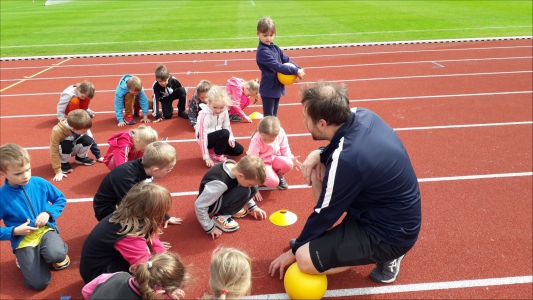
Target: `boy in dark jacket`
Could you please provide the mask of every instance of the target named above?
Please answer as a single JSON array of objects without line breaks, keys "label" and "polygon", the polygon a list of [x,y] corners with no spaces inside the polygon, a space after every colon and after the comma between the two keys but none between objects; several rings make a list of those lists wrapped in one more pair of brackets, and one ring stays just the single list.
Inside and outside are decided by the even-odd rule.
[{"label": "boy in dark jacket", "polygon": [[[185,111],[186,107],[186,101],[187,91],[176,78],[170,75],[168,69],[163,65],[159,65],[156,69],[155,74],[156,80],[153,84],[153,115],[156,119],[155,123],[162,120],[171,118],[173,111],[172,104],[174,100],[178,99],[177,109],[178,107],[178,116],[184,119],[188,119],[188,115]],[[158,112],[161,105],[162,115]]]}]

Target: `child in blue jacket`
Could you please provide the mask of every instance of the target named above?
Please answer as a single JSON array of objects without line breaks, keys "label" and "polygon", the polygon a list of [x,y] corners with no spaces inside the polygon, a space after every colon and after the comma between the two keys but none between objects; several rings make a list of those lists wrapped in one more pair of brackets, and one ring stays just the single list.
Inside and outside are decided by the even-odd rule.
[{"label": "child in blue jacket", "polygon": [[68,247],[60,237],[56,221],[66,206],[66,199],[60,191],[47,181],[39,177],[31,177],[30,157],[27,151],[19,145],[13,144],[6,144],[0,147],[0,175],[5,177],[5,183],[0,189],[0,218],[6,226],[0,227],[0,240],[9,240],[13,251],[16,256],[16,262],[23,274],[25,285],[36,290],[43,290],[50,284],[51,274],[48,264],[53,264],[54,269],[58,270],[66,268],[70,264],[70,260],[67,254]]},{"label": "child in blue jacket", "polygon": [[136,123],[133,117],[141,117],[140,109],[144,115],[141,122],[147,123],[151,122],[148,118],[148,111],[153,105],[152,100],[148,99],[143,89],[141,80],[138,77],[130,75],[124,75],[121,79],[116,89],[114,104],[115,112],[119,127],[122,127],[126,125],[132,125]]},{"label": "child in blue jacket", "polygon": [[[276,34],[276,29],[274,21],[266,16],[258,22],[257,29],[257,35],[259,38],[259,43],[256,54],[256,61],[261,73],[261,78],[259,92],[261,96],[263,105],[263,112],[264,116],[277,116],[280,99],[285,93],[285,86],[277,79],[277,72],[284,74],[293,74],[298,76],[297,80],[301,79],[305,76],[305,72],[285,54],[278,46],[273,43],[274,38]],[[295,67],[284,65],[284,63],[292,63]]]}]

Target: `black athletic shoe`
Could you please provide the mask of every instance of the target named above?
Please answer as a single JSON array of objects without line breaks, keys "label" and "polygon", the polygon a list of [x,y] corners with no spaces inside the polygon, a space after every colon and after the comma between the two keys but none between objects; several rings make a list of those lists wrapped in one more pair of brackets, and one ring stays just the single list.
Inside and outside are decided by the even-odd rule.
[{"label": "black athletic shoe", "polygon": [[183,111],[178,111],[178,116],[184,119],[188,119],[188,117],[187,113],[186,113]]},{"label": "black athletic shoe", "polygon": [[77,156],[75,158],[75,163],[78,164],[85,165],[89,166],[94,164],[95,162],[95,160],[88,157],[82,158],[81,158]]},{"label": "black athletic shoe", "polygon": [[387,262],[381,263],[377,263],[375,268],[371,271],[370,276],[373,281],[380,283],[390,283],[394,282],[397,278],[400,272],[400,264],[405,255],[405,254],[398,258]]},{"label": "black athletic shoe", "polygon": [[294,238],[290,239],[289,244],[291,249],[295,244],[296,240],[296,239],[297,238]]},{"label": "black athletic shoe", "polygon": [[73,172],[73,170],[69,162],[65,163],[61,163],[61,167],[62,173],[66,174],[72,172]]}]

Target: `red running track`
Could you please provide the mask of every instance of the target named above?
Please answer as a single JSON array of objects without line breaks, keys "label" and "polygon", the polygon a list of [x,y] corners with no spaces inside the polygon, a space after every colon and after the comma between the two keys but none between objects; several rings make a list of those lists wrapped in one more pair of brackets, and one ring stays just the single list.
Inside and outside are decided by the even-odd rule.
[{"label": "red running track", "polygon": [[[372,282],[367,275],[373,266],[358,266],[345,273],[329,276],[328,297],[343,298],[458,298],[469,299],[532,298],[532,109],[532,39],[391,45],[290,50],[285,52],[305,69],[307,75],[303,83],[288,87],[280,108],[279,118],[288,135],[293,153],[303,156],[324,143],[311,140],[302,121],[298,92],[301,85],[321,79],[347,83],[353,107],[364,106],[375,111],[396,130],[407,148],[420,181],[423,205],[423,225],[419,240],[403,262],[401,275],[394,284],[385,286]],[[66,86],[87,79],[98,88],[90,107],[97,112],[92,131],[103,152],[107,150],[106,139],[119,130],[113,112],[114,89],[121,76],[126,73],[139,75],[149,96],[156,64],[163,63],[184,85],[194,87],[202,78],[221,85],[233,75],[247,79],[259,77],[254,52],[59,59],[2,62],[0,88],[0,144],[16,142],[31,151],[33,174],[51,180],[54,175],[49,161],[48,146],[51,128],[56,124],[55,109],[60,93]],[[300,220],[290,227],[276,227],[268,221],[239,220],[242,229],[213,241],[203,232],[196,219],[193,206],[200,179],[207,169],[200,157],[192,129],[186,120],[175,118],[151,125],[178,150],[178,162],[172,173],[158,182],[172,191],[174,203],[170,214],[184,218],[183,224],[168,228],[162,237],[189,267],[194,279],[185,289],[188,298],[199,298],[207,289],[209,256],[217,245],[236,247],[247,252],[253,259],[253,295],[257,298],[283,297],[283,282],[267,274],[269,263],[288,248],[288,240],[298,235],[312,207],[311,193],[300,174],[293,170],[286,176],[291,188],[286,191],[261,191],[265,200],[259,204],[268,214],[283,208],[295,212]],[[83,285],[78,269],[81,247],[85,238],[96,223],[90,202],[107,170],[103,164],[89,167],[79,166],[63,182],[52,182],[65,193],[70,202],[58,222],[63,239],[68,243],[72,266],[62,271],[54,272],[51,285],[40,293],[25,288],[8,242],[0,242],[0,290],[2,299],[57,299],[64,295],[80,300]],[[234,133],[246,148],[257,123],[231,123]],[[247,113],[263,110],[259,105],[245,109]]]}]

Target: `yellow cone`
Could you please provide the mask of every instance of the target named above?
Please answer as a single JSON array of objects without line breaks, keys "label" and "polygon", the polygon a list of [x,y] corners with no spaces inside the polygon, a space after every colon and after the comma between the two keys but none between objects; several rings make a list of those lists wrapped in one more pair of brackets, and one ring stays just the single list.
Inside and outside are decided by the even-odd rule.
[{"label": "yellow cone", "polygon": [[262,114],[258,112],[254,112],[248,116],[252,119],[261,119],[263,118],[263,114]]},{"label": "yellow cone", "polygon": [[279,226],[286,226],[294,224],[297,220],[297,218],[296,214],[284,209],[283,209],[273,213],[269,218],[272,223]]}]

